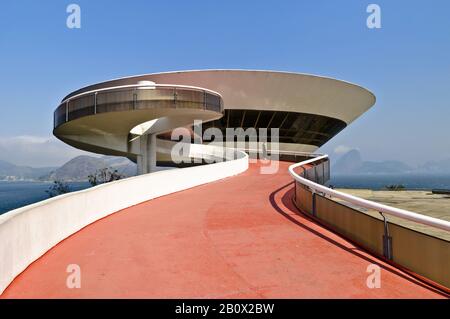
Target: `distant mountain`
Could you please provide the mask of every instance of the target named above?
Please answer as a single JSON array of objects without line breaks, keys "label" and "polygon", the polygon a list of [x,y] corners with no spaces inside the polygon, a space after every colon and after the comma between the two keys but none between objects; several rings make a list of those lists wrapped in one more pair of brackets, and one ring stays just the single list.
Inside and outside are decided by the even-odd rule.
[{"label": "distant mountain", "polygon": [[398,174],[412,172],[413,168],[402,162],[398,161],[383,161],[379,162],[369,161],[363,161],[360,152],[357,150],[351,150],[338,159],[332,168],[332,174],[342,174],[340,175],[348,174]]},{"label": "distant mountain", "polygon": [[339,174],[352,174],[359,170],[361,167],[363,163],[360,152],[357,150],[350,150],[339,158],[333,166],[332,169],[332,173]]},{"label": "distant mountain", "polygon": [[422,173],[450,174],[450,159],[444,159],[446,160],[434,161],[430,161],[418,167],[418,171]]},{"label": "distant mountain", "polygon": [[0,180],[33,180],[37,179],[42,176],[47,174],[56,168],[53,167],[33,168],[32,167],[15,165],[5,161],[0,160]]},{"label": "distant mountain", "polygon": [[69,161],[59,168],[42,177],[41,179],[50,180],[75,181],[84,181],[88,180],[88,176],[95,173],[97,170],[108,167],[116,170],[121,174],[127,177],[136,175],[136,164],[125,158],[105,156],[101,157],[84,156],[79,156]]},{"label": "distant mountain", "polygon": [[54,167],[34,168],[26,166],[18,166],[5,161],[0,160],[0,180],[16,181],[25,180],[36,180],[47,181],[51,180],[74,181],[87,181],[89,175],[93,174],[99,169],[106,168],[110,168],[118,171],[118,173],[126,177],[134,176],[137,172],[136,164],[135,164],[126,158],[109,156],[98,157],[86,156],[79,156],[74,158],[58,168]]},{"label": "distant mountain", "polygon": [[[93,174],[98,170],[104,168],[110,168],[116,170],[125,177],[135,176],[137,172],[137,165],[126,158],[122,157],[107,156],[97,157],[83,155],[76,157],[66,163],[58,168],[53,167],[35,168],[15,165],[5,161],[0,160],[0,180],[9,180],[13,181],[22,180],[38,180],[87,181],[89,175]],[[400,174],[404,173],[445,174],[450,174],[450,159],[438,161],[430,161],[416,168],[412,168],[400,161],[383,161],[379,162],[371,161],[363,161],[359,150],[351,150],[340,157],[332,166],[331,174],[340,175],[377,174]]]},{"label": "distant mountain", "polygon": [[114,169],[117,169],[119,173],[127,177],[133,176],[137,175],[137,165],[128,159],[124,157],[104,156],[101,158],[107,163],[108,167],[110,167]]},{"label": "distant mountain", "polygon": [[48,180],[76,181],[81,181],[88,180],[88,176],[95,173],[97,170],[102,168],[106,166],[106,163],[102,159],[89,156],[78,156],[69,161],[59,168],[52,172],[47,176],[42,177],[43,179]]},{"label": "distant mountain", "polygon": [[378,162],[364,161],[361,166],[356,173],[363,174],[396,174],[412,172],[414,170],[406,164],[402,162],[398,161],[386,161]]}]

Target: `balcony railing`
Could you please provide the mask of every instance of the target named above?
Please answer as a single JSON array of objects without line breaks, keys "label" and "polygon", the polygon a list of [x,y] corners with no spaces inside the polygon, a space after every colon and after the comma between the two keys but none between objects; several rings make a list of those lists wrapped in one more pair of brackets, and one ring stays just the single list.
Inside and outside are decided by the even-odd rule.
[{"label": "balcony railing", "polygon": [[[447,292],[450,292],[450,241],[405,227],[400,223],[389,221],[391,217],[424,225],[442,231],[447,235],[450,231],[450,222],[356,197],[330,188],[324,185],[329,172],[329,160],[327,155],[321,155],[290,166],[289,172],[295,181],[295,194],[294,203],[302,211],[310,215],[316,220],[349,240],[373,253],[382,257],[389,262],[418,275],[422,278],[427,278]],[[364,210],[371,210],[379,213],[380,219],[365,213]]]},{"label": "balcony railing", "polygon": [[155,108],[188,108],[208,110],[223,113],[223,105],[221,96],[216,92],[196,87],[176,85],[152,84],[137,84],[100,89],[79,94],[62,101],[54,113],[54,128],[55,128],[66,122],[83,117],[102,113],[124,111],[141,110]]}]

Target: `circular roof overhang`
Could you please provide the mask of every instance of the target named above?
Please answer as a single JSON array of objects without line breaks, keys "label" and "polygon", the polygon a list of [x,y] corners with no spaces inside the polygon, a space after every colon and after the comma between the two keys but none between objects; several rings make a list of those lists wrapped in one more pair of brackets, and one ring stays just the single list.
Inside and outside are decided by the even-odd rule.
[{"label": "circular roof overhang", "polygon": [[261,110],[284,111],[316,114],[338,119],[343,121],[348,125],[375,104],[376,99],[373,93],[358,85],[343,81],[326,77],[297,73],[270,71],[246,70],[196,70],[192,71],[182,71],[147,74],[117,79],[88,86],[69,94],[65,99],[83,92],[114,86],[132,85],[142,81],[150,81],[160,84],[186,85],[200,87],[217,92],[222,96],[225,109],[238,109]]}]

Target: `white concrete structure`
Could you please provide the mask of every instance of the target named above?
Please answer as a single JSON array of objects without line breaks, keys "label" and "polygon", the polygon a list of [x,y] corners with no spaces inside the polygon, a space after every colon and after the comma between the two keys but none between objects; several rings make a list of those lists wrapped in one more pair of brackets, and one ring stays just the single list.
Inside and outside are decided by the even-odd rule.
[{"label": "white concrete structure", "polygon": [[[245,171],[248,167],[248,155],[241,151],[229,150],[227,161],[213,164],[187,168],[166,170],[100,185],[89,189],[63,195],[11,211],[0,216],[0,295],[14,279],[34,261],[61,241],[88,225],[113,213],[151,199],[235,175]],[[198,156],[198,154],[214,155],[217,151],[215,146],[196,145],[190,149],[190,156]]]},{"label": "white concrete structure", "polygon": [[[279,128],[279,150],[284,151],[313,152],[372,106],[375,102],[375,97],[371,92],[357,85],[329,78],[288,72],[232,70],[205,70],[203,71],[185,71],[149,74],[113,80],[89,86],[76,91],[65,97],[55,113],[55,136],[74,147],[103,154],[125,156],[139,163],[140,172],[147,172],[154,167],[155,148],[150,146],[159,142],[152,137],[149,141],[144,135],[152,134],[159,135],[169,132],[176,127],[192,125],[194,120],[200,120],[206,123],[203,128],[213,127],[221,129],[226,137],[226,128]],[[147,122],[153,122],[150,128],[144,127]],[[270,140],[267,147],[271,149]]]},{"label": "white concrete structure", "polygon": [[168,170],[145,174],[156,170],[157,154],[167,156],[175,142],[164,140],[163,134],[176,128],[190,126],[196,119],[223,130],[236,127],[280,128],[280,152],[304,151],[312,152],[376,103],[373,94],[360,86],[329,78],[286,72],[230,70],[207,70],[160,73],[124,78],[96,84],[76,91],[65,97],[55,112],[54,125],[54,135],[66,143],[84,150],[103,154],[125,156],[138,163],[140,176],[105,184],[86,190],[60,196],[0,215],[0,294],[10,282],[30,264],[62,240],[93,222],[120,210],[157,197],[241,173],[248,168],[248,155],[238,150],[223,151],[221,147],[193,144],[188,147],[188,157],[208,159],[225,154],[225,162],[182,169]]}]

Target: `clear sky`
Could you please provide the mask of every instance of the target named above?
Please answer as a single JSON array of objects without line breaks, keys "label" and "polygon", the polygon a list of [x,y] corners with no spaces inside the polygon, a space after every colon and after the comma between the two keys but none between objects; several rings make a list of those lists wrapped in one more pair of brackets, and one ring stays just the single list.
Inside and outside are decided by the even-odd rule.
[{"label": "clear sky", "polygon": [[[379,0],[363,1],[357,0],[335,1],[328,0],[292,1],[115,1],[109,0],[35,1],[9,0],[0,3],[0,158],[17,164],[58,165],[80,153],[51,138],[53,111],[62,97],[81,86],[118,77],[162,71],[190,69],[231,68],[280,70],[317,74],[339,78],[365,86],[377,95],[377,105],[324,146],[322,150],[333,154],[356,147],[367,160],[401,160],[412,165],[424,162],[431,157],[439,159],[450,158],[450,0],[421,1]],[[69,29],[66,25],[66,8],[71,2],[81,6],[81,29]],[[366,27],[367,7],[371,2],[381,6],[381,29],[370,29]]]}]

